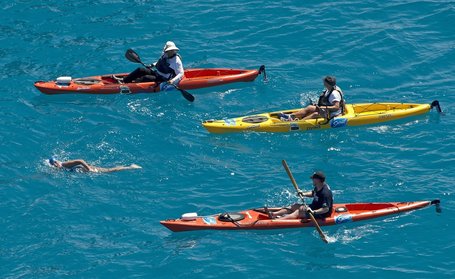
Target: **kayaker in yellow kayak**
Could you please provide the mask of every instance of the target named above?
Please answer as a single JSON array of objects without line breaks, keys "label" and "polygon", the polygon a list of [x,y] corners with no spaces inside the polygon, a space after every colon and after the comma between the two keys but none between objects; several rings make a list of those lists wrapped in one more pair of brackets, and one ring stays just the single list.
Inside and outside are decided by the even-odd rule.
[{"label": "kayaker in yellow kayak", "polygon": [[79,172],[88,172],[103,173],[119,171],[123,170],[138,169],[142,168],[141,166],[134,164],[129,165],[131,166],[118,166],[110,168],[104,168],[90,165],[85,161],[81,159],[71,160],[62,162],[52,157],[47,160],[49,165],[58,169],[62,169],[70,171]]},{"label": "kayaker in yellow kayak", "polygon": [[[156,63],[153,64],[146,68],[142,67],[138,68],[132,72],[127,76],[121,80],[123,83],[140,82],[150,82],[154,81],[159,82],[164,82],[177,85],[184,75],[183,64],[181,58],[178,54],[179,48],[178,49],[173,41],[167,41],[163,49],[163,53]],[[155,67],[155,70],[152,70],[152,67]]]},{"label": "kayaker in yellow kayak", "polygon": [[344,113],[344,101],[343,94],[341,88],[336,85],[336,78],[333,76],[326,76],[323,80],[324,85],[326,89],[322,93],[320,96],[317,104],[313,104],[292,114],[280,114],[279,116],[281,120],[286,121],[292,121],[302,119],[327,118],[332,118],[336,116],[340,115]]},{"label": "kayaker in yellow kayak", "polygon": [[332,192],[329,186],[325,181],[326,178],[323,172],[317,171],[310,176],[313,182],[314,189],[311,191],[301,193],[306,197],[313,197],[312,203],[308,206],[301,204],[296,203],[290,207],[283,208],[278,211],[274,212],[268,212],[270,218],[273,219],[278,217],[281,219],[290,219],[309,218],[307,212],[311,212],[315,218],[324,218],[331,215],[332,211],[333,201],[333,197]]}]

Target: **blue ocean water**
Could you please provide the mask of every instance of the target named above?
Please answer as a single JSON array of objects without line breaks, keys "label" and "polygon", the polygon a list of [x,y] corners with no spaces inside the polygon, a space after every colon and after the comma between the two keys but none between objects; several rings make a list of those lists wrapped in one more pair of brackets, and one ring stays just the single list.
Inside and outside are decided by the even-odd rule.
[{"label": "blue ocean water", "polygon": [[[455,167],[454,95],[455,81],[455,3],[451,1],[198,1],[127,1],[123,0],[39,2],[12,0],[0,6],[0,148],[0,274],[2,278],[108,277],[187,278],[260,278],[309,276],[315,278],[445,278],[455,278],[455,238],[453,233],[455,206],[453,186]],[[316,232],[311,229],[258,232],[220,232],[172,233],[159,224],[160,220],[177,217],[186,212],[197,212],[201,215],[245,209],[265,205],[278,206],[298,201],[281,163],[282,158],[287,160],[301,188],[310,189],[309,174],[318,169],[324,170],[338,202],[403,201],[441,199],[443,212],[439,215],[431,208],[383,219],[324,228],[332,241],[327,245],[320,241]],[[190,91],[197,97],[195,103],[188,103],[177,93],[99,96],[95,95],[45,96],[32,87],[35,80],[49,80],[62,75],[78,77],[117,72],[128,72],[136,68],[122,56],[127,48],[134,48],[146,62],[156,60],[166,40],[174,40],[180,49],[186,67],[256,68],[265,63],[270,80]],[[431,113],[402,121],[372,126],[308,133],[211,135],[200,124],[202,120],[235,116],[304,106],[309,98],[315,99],[322,88],[321,78],[328,74],[335,75],[349,102],[405,102],[428,103],[437,98],[446,114]],[[82,158],[95,165],[108,166],[135,163],[143,166],[142,170],[100,175],[56,172],[42,162],[51,155],[64,159]]]}]

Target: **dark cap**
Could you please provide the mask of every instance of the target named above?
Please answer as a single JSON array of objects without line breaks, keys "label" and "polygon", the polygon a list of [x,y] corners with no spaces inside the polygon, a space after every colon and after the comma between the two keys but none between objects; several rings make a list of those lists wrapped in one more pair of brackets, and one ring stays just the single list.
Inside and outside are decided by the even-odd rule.
[{"label": "dark cap", "polygon": [[54,165],[55,164],[57,160],[53,157],[50,157],[48,160],[48,161],[50,165]]},{"label": "dark cap", "polygon": [[333,76],[327,76],[322,80],[326,83],[332,86],[335,86],[336,84],[336,78]]},{"label": "dark cap", "polygon": [[323,172],[321,171],[316,171],[318,172],[314,172],[310,177],[312,179],[316,178],[322,181],[323,182],[324,182],[326,177],[325,176]]}]

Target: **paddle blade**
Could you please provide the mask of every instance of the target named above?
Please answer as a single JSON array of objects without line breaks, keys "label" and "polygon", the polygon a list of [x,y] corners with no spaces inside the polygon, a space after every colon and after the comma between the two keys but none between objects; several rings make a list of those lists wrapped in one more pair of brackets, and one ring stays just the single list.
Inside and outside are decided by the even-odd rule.
[{"label": "paddle blade", "polygon": [[191,102],[194,102],[195,98],[194,96],[185,90],[179,88],[178,90],[180,90],[180,93],[181,91],[183,97],[186,99]]},{"label": "paddle blade", "polygon": [[321,239],[324,243],[328,243],[327,237],[326,236],[320,227],[320,226],[313,214],[310,211],[309,213],[310,219],[312,220],[315,225],[315,227],[317,231],[318,232]]},{"label": "paddle blade", "polygon": [[180,91],[183,97],[187,100],[191,102],[193,102],[195,99],[195,97],[187,91],[183,89],[180,88],[174,84],[169,84],[167,85],[173,86],[176,90]]},{"label": "paddle blade", "polygon": [[139,56],[134,50],[130,49],[128,49],[125,54],[125,56],[129,61],[137,63],[141,63],[142,64],[141,60]]}]

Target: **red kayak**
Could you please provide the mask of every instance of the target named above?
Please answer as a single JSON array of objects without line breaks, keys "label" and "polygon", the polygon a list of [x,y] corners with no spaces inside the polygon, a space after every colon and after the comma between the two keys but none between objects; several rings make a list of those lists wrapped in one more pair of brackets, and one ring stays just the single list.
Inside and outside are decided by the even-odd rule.
[{"label": "red kayak", "polygon": [[[145,93],[152,93],[161,91],[158,83],[154,82],[132,83],[121,84],[113,77],[124,77],[128,74],[123,74],[114,74],[81,78],[71,79],[71,77],[61,77],[56,80],[48,81],[38,81],[34,84],[37,89],[43,93],[48,94],[65,94],[69,93],[90,94]],[[225,69],[221,68],[205,69],[186,69],[183,77],[179,84],[179,88],[187,90],[222,85],[237,82],[249,82],[255,80],[258,75],[265,72],[265,67],[263,65],[257,70]]]},{"label": "red kayak", "polygon": [[[314,223],[309,219],[294,219],[290,220],[270,219],[263,208],[247,210],[236,213],[226,213],[207,216],[196,216],[196,213],[188,213],[183,215],[182,218],[162,221],[160,223],[172,231],[177,232],[197,230],[257,230],[280,229],[290,228],[313,227]],[[408,211],[419,209],[432,205],[436,205],[437,210],[440,210],[439,206],[440,200],[435,200],[431,201],[399,202],[375,203],[364,203],[334,204],[331,216],[324,219],[318,219],[319,226],[326,226],[377,218]],[[274,211],[279,210],[279,208],[271,208],[267,210]]]}]

